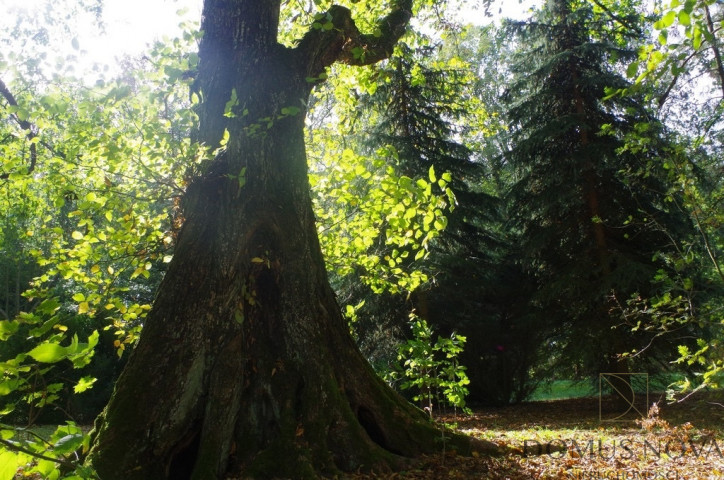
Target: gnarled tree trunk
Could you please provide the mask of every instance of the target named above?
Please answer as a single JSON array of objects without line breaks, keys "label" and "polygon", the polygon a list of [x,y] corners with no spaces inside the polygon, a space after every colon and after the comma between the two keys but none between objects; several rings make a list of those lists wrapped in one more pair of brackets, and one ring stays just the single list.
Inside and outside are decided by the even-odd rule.
[{"label": "gnarled tree trunk", "polygon": [[[228,130],[228,144],[189,187],[184,200],[185,221],[174,256],[139,341],[100,421],[88,461],[104,480],[260,477],[312,477],[320,473],[394,467],[404,458],[439,449],[440,432],[425,422],[424,415],[406,403],[377,378],[352,342],[327,278],[316,230],[309,190],[303,133],[306,103],[315,79],[333,62],[370,63],[388,56],[410,17],[411,0],[400,0],[379,23],[380,37],[359,34],[347,9],[334,6],[320,22],[333,21],[334,28],[312,28],[293,50],[276,43],[280,2],[265,0],[205,0],[197,86],[201,99],[199,139],[215,147]],[[459,450],[471,447],[465,439],[447,437]]]}]

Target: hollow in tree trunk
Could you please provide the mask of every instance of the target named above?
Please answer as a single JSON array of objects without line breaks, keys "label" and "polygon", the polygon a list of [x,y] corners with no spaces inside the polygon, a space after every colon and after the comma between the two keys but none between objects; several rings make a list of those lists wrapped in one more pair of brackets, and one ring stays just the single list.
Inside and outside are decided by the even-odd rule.
[{"label": "hollow in tree trunk", "polygon": [[[276,43],[280,1],[242,0],[205,0],[197,88],[200,98],[198,140],[216,147],[228,131],[228,142],[208,167],[189,185],[184,200],[185,223],[180,233],[174,258],[162,283],[140,339],[103,415],[98,419],[94,442],[87,461],[104,480],[265,477],[305,477],[362,469],[396,468],[407,457],[443,449],[441,432],[377,378],[352,341],[328,281],[318,240],[309,189],[303,132],[306,102],[316,79],[335,61],[364,65],[388,57],[410,18],[411,0],[399,0],[378,23],[378,36],[359,33],[347,9],[335,6],[292,49]],[[495,449],[491,446],[447,435],[446,449]]]}]

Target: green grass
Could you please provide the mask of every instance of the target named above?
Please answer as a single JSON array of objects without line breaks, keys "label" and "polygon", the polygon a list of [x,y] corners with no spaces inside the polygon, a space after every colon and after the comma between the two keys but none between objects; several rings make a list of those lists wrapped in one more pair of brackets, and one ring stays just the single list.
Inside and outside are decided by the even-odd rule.
[{"label": "green grass", "polygon": [[539,386],[529,399],[531,401],[544,401],[574,398],[580,398],[594,396],[598,394],[597,389],[594,388],[590,380],[583,380],[579,381],[569,380],[558,380],[545,384]]},{"label": "green grass", "polygon": [[[528,400],[531,401],[545,401],[575,398],[595,397],[599,395],[598,386],[598,379],[586,379],[582,380],[557,380],[540,385],[534,392]],[[666,390],[671,383],[683,379],[680,374],[668,374],[653,375],[649,376],[649,392],[662,392]]]}]

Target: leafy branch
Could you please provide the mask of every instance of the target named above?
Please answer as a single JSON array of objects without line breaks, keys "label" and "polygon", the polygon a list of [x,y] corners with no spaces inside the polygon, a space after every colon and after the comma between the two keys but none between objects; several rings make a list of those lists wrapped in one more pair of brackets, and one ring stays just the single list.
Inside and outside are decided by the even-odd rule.
[{"label": "leafy branch", "polygon": [[60,465],[69,469],[73,469],[77,466],[75,463],[59,458],[52,457],[38,453],[7,440],[0,439],[0,444],[10,450],[28,455],[34,458],[48,461],[56,463]]},{"label": "leafy branch", "polygon": [[[37,161],[37,148],[35,139],[37,135],[34,130],[33,126],[27,119],[27,112],[20,107],[16,99],[4,82],[0,78],[0,93],[10,106],[13,112],[13,117],[20,127],[27,132],[26,137],[30,145],[30,162],[26,173],[31,173],[35,168]],[[0,179],[4,180],[10,178],[11,172],[5,172],[0,175]]]}]

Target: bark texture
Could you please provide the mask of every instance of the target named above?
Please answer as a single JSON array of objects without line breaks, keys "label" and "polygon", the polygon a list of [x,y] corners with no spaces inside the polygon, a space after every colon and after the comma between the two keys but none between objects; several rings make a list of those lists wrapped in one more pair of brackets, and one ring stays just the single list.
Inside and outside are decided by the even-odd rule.
[{"label": "bark texture", "polygon": [[[358,31],[347,9],[333,6],[328,15],[335,29],[312,28],[293,50],[276,43],[280,1],[248,0],[205,0],[197,86],[201,96],[199,140],[215,147],[228,130],[228,144],[189,187],[184,199],[185,221],[170,268],[161,286],[139,342],[103,415],[97,420],[95,440],[87,461],[104,480],[127,479],[300,478],[360,469],[387,469],[401,466],[405,458],[442,449],[440,432],[427,423],[423,414],[405,402],[376,377],[352,341],[328,281],[320,248],[310,198],[303,133],[306,102],[316,77],[336,60],[355,64],[372,63],[388,56],[410,18],[411,0],[399,1],[378,24],[383,36],[367,36]],[[494,446],[448,436],[446,449],[494,451]]]}]

